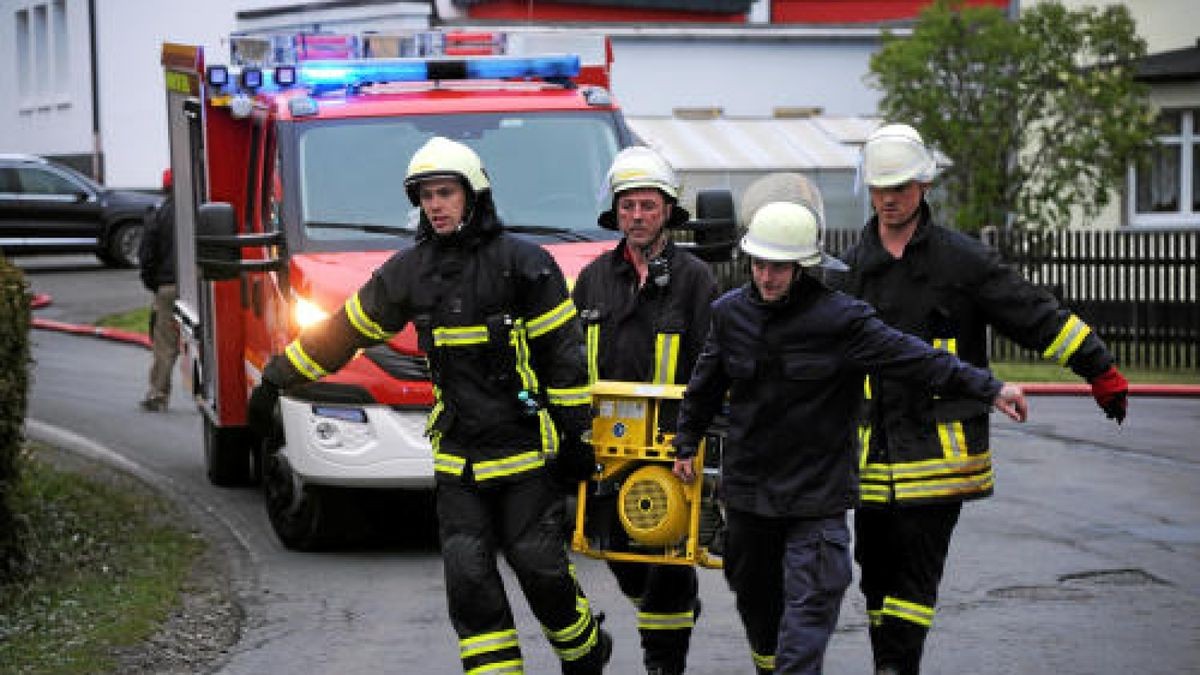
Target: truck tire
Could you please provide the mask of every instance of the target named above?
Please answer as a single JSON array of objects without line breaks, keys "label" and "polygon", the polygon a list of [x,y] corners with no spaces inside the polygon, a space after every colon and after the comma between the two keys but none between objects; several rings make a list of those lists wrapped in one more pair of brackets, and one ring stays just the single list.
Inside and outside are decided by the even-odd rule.
[{"label": "truck tire", "polygon": [[252,444],[249,429],[245,427],[217,427],[203,414],[205,465],[208,480],[214,485],[222,487],[237,487],[251,484],[253,475],[251,456]]},{"label": "truck tire", "polygon": [[332,488],[304,484],[294,473],[277,447],[271,447],[268,441],[261,454],[262,480],[264,500],[269,520],[275,533],[287,548],[299,551],[314,551],[324,549],[339,541],[343,535],[344,512],[348,504],[343,495]]}]

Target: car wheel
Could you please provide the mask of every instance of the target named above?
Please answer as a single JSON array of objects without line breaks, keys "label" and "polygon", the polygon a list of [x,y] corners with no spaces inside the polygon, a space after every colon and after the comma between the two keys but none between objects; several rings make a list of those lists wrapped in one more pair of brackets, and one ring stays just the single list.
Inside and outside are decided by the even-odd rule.
[{"label": "car wheel", "polygon": [[214,485],[224,487],[236,487],[251,484],[252,480],[251,435],[246,427],[217,427],[203,414],[205,465],[208,480]]},{"label": "car wheel", "polygon": [[140,261],[139,253],[143,232],[143,224],[132,222],[117,224],[112,231],[107,244],[106,250],[98,256],[104,264],[115,267],[137,267]]},{"label": "car wheel", "polygon": [[275,533],[287,548],[300,551],[311,551],[325,549],[340,539],[342,527],[346,520],[343,514],[348,504],[343,495],[330,488],[305,484],[291,469],[284,455],[276,448],[267,446],[262,449],[262,484],[267,515]]}]

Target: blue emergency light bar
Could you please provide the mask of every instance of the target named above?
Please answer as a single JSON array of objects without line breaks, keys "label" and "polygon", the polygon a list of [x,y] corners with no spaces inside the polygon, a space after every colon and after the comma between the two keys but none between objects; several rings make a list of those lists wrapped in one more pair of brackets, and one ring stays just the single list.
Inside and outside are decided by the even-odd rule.
[{"label": "blue emergency light bar", "polygon": [[400,58],[360,60],[324,60],[303,62],[297,66],[296,80],[299,85],[318,88],[341,86],[351,87],[377,83],[469,79],[502,79],[521,78],[566,79],[578,76],[580,69],[580,58],[575,55],[543,55],[534,57],[511,56],[489,56],[455,59],[434,59]]}]

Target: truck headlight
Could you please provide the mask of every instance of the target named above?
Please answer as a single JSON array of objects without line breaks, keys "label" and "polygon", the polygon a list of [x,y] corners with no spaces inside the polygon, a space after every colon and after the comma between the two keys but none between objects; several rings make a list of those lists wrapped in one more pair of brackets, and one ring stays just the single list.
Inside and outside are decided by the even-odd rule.
[{"label": "truck headlight", "polygon": [[302,297],[297,296],[293,305],[293,319],[298,327],[303,329],[323,321],[329,316],[329,313],[313,302]]}]

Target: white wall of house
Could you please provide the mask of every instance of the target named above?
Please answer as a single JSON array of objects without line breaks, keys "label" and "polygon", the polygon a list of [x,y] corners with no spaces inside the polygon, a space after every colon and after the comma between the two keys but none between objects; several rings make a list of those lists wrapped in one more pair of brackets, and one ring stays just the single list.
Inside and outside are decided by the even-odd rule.
[{"label": "white wall of house", "polygon": [[777,107],[814,107],[833,115],[874,115],[881,93],[864,83],[870,57],[879,47],[880,39],[877,31],[826,31],[741,29],[737,31],[707,31],[702,39],[666,31],[614,34],[613,45],[612,89],[630,116],[670,115],[674,108],[721,108],[726,116],[771,116]]},{"label": "white wall of house", "polygon": [[61,0],[37,2],[0,0],[0,102],[0,152],[65,153],[85,151],[91,148],[91,107],[86,3]]},{"label": "white wall of house", "polygon": [[163,2],[156,0],[123,0],[98,4],[97,20],[100,109],[100,128],[106,162],[106,182],[113,187],[143,187],[156,184],[169,159],[165,111],[165,97],[160,56],[163,41],[205,45],[206,51],[215,51],[221,61],[226,58],[227,47],[222,40],[229,31],[233,14],[233,0],[211,0],[205,3]]},{"label": "white wall of house", "polygon": [[[1127,7],[1136,22],[1138,35],[1146,40],[1149,53],[1161,52],[1195,45],[1200,33],[1195,17],[1197,6],[1195,0],[1052,0],[1059,2],[1069,9],[1076,11],[1085,7],[1102,7],[1112,5],[1123,5]],[[1047,0],[1023,0],[1022,5],[1027,7]]]}]

